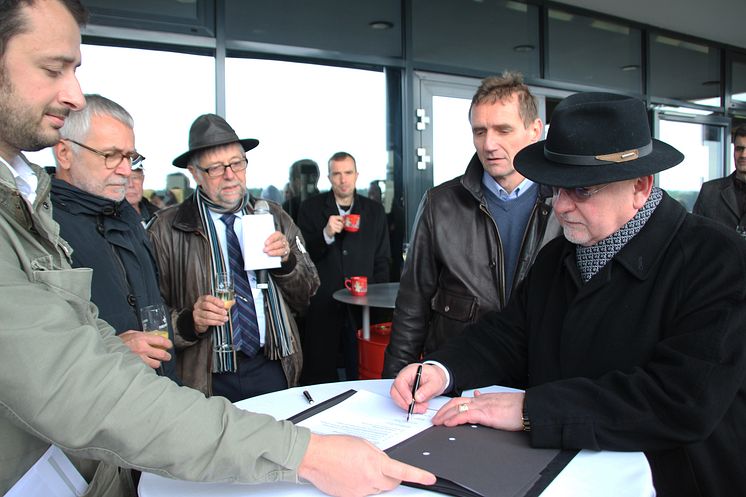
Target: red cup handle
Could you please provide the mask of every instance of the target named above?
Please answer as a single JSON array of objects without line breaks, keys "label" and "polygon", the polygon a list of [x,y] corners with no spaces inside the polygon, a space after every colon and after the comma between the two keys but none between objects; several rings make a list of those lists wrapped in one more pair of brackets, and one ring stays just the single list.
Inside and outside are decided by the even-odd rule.
[{"label": "red cup handle", "polygon": [[346,289],[347,289],[350,291],[352,291],[352,283],[351,279],[346,279],[344,284]]}]

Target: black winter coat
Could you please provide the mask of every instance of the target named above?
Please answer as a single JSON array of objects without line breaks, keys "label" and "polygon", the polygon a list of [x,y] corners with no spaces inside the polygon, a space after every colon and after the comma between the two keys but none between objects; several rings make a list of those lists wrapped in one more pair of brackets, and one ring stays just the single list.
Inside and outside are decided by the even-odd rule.
[{"label": "black winter coat", "polygon": [[743,230],[746,230],[746,216],[742,216],[740,212],[737,197],[736,188],[734,182],[735,171],[734,173],[724,178],[708,181],[703,184],[692,211],[695,214],[703,216],[714,220],[732,229],[739,227]]},{"label": "black winter coat", "polygon": [[[99,317],[109,323],[118,334],[130,330],[142,330],[138,309],[145,305],[164,304],[160,294],[157,270],[149,239],[135,210],[125,201],[117,202],[88,193],[53,177],[51,195],[54,208],[53,217],[60,226],[60,234],[73,248],[72,267],[88,267],[93,269],[91,299],[99,309]],[[179,383],[175,371],[175,351],[170,349],[171,360],[163,364],[164,374]],[[173,341],[173,332],[169,321],[169,338]]]},{"label": "black winter coat", "polygon": [[530,441],[534,447],[628,451],[644,451],[650,463],[658,496],[746,496],[746,421],[746,244],[737,234],[701,217],[689,215],[679,203],[666,195],[642,230],[596,275],[583,285],[575,261],[575,246],[561,237],[551,242],[539,255],[531,271],[503,312],[488,314],[462,336],[427,358],[442,361],[450,370],[456,391],[493,383],[526,389],[525,407],[531,422]]},{"label": "black winter coat", "polygon": [[[327,246],[322,232],[331,215],[340,215],[332,192],[326,192],[306,199],[301,205],[298,217],[298,225],[302,232],[309,253],[317,269],[321,284],[316,294],[311,298],[311,302],[303,327],[304,375],[308,382],[333,381],[336,371],[335,357],[339,339],[339,330],[349,317],[346,304],[335,301],[332,296],[335,291],[344,288],[344,279],[353,276],[367,276],[368,284],[387,282],[389,278],[390,249],[386,214],[382,204],[355,194],[351,213],[361,214],[360,228],[358,232],[343,231],[335,236],[335,242]],[[359,321],[352,326],[360,326]]]}]

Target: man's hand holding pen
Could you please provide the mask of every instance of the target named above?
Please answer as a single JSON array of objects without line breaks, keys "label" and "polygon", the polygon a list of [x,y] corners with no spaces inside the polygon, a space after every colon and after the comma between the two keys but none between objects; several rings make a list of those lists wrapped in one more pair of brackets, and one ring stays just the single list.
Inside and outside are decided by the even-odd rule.
[{"label": "man's hand holding pen", "polygon": [[[443,393],[447,385],[445,373],[439,367],[429,364],[410,364],[400,371],[392,385],[390,392],[391,397],[398,406],[408,411],[414,398],[415,404],[412,413],[421,414],[426,412],[429,400]],[[422,367],[418,386],[413,396],[413,389],[417,380],[417,374],[420,367]]]},{"label": "man's hand holding pen", "polygon": [[[466,423],[474,423],[498,429],[510,431],[519,431],[523,429],[522,410],[525,396],[524,392],[510,392],[481,394],[477,390],[474,397],[469,398],[463,397],[453,398],[440,408],[432,420],[434,425],[454,426]],[[391,387],[390,394],[396,405],[406,410],[410,409],[413,396],[412,390],[417,380],[418,367],[422,366],[420,381],[415,393],[414,413],[421,414],[427,410],[429,400],[443,393],[447,385],[446,373],[439,367],[431,364],[410,364],[399,372]]]}]

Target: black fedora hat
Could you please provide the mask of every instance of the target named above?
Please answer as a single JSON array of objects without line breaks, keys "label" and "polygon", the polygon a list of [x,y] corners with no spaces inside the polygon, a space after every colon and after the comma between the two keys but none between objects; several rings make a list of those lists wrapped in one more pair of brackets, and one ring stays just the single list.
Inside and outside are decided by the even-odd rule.
[{"label": "black fedora hat", "polygon": [[220,116],[213,114],[205,114],[200,116],[192,123],[189,133],[189,150],[175,158],[172,163],[174,166],[186,168],[190,156],[193,152],[204,149],[236,142],[240,143],[244,150],[248,151],[256,147],[260,142],[255,139],[240,139],[232,127]]},{"label": "black fedora hat", "polygon": [[641,100],[632,97],[607,93],[588,92],[574,94],[559,102],[552,115],[547,139],[528,146],[519,152],[514,159],[514,166],[523,176],[542,184],[559,187],[583,187],[625,180],[650,175],[677,165],[684,159],[684,155],[673,147],[651,137],[645,105]]}]

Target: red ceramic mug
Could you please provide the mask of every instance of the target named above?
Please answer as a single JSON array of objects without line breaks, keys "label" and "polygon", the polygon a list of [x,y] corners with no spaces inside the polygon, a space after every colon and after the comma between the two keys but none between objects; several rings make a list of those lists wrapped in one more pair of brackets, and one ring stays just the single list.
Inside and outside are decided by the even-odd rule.
[{"label": "red ceramic mug", "polygon": [[354,296],[362,296],[366,295],[367,291],[367,277],[363,276],[354,276],[345,280],[345,286],[350,292]]},{"label": "red ceramic mug", "polygon": [[360,214],[348,214],[344,216],[344,230],[350,232],[358,232],[360,225]]}]

